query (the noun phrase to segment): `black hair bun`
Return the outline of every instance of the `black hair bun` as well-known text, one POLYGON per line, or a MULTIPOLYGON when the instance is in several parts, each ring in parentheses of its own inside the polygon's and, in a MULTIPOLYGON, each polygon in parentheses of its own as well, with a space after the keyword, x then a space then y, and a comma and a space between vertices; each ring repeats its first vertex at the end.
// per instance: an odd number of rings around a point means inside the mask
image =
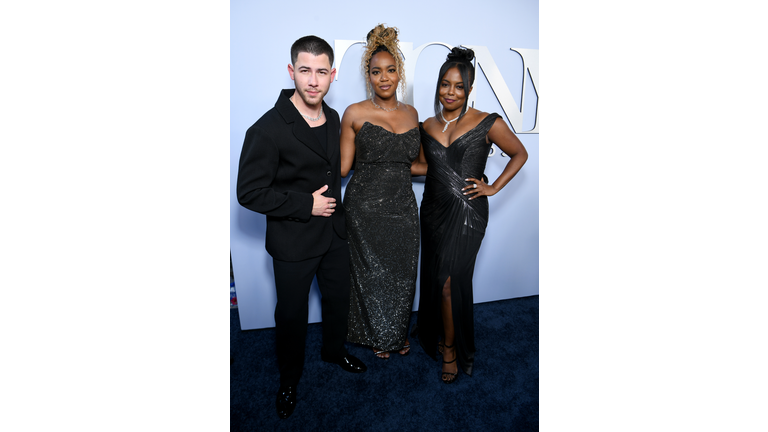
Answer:
POLYGON ((461 61, 469 63, 474 59, 475 55, 473 49, 467 49, 458 47, 454 47, 448 55, 446 61, 461 61))

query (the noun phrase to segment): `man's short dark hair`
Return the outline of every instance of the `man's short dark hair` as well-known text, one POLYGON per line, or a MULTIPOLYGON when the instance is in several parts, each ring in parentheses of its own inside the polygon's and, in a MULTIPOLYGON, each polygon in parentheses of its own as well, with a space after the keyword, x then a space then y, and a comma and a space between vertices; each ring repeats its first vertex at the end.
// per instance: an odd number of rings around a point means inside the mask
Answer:
POLYGON ((306 52, 316 56, 323 54, 327 54, 331 66, 333 65, 334 55, 332 48, 326 41, 316 36, 310 35, 301 38, 295 41, 291 48, 291 59, 293 66, 296 63, 299 53, 306 52))

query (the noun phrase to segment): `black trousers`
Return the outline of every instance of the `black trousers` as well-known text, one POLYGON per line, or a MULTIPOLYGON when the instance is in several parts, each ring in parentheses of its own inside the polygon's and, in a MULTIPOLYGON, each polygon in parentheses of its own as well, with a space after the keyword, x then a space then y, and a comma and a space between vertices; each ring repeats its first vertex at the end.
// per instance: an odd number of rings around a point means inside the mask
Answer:
POLYGON ((320 357, 326 361, 335 361, 347 355, 344 343, 346 339, 350 297, 350 284, 349 251, 347 242, 334 234, 334 239, 329 250, 322 256, 298 262, 287 262, 273 259, 277 298, 275 312, 277 357, 281 385, 297 385, 303 371, 308 320, 308 297, 313 279, 316 275, 321 296, 323 343, 320 357))

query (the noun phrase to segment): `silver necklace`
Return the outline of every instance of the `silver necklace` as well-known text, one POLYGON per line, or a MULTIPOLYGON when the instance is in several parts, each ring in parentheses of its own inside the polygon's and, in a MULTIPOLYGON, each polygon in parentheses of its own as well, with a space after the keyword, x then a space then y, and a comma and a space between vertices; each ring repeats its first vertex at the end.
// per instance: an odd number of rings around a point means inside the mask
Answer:
POLYGON ((374 106, 387 112, 391 112, 397 110, 399 107, 400 103, 401 102, 397 101, 397 105, 393 108, 390 109, 379 106, 374 100, 373 96, 371 99, 371 101, 374 106))
MULTIPOLYGON (((323 111, 321 107, 319 114, 316 118, 308 117, 310 116, 305 115, 299 111, 300 114, 306 119, 310 121, 319 121, 323 114, 323 111)), ((290 98, 292 102, 297 109, 298 112, 298 107, 297 107, 292 95, 292 97, 290 98)))
POLYGON ((455 118, 449 121, 446 121, 442 113, 442 109, 440 113, 441 118, 445 124, 445 125, 442 131, 443 133, 446 132, 448 125, 453 122, 457 120, 461 116, 458 116, 455 118))

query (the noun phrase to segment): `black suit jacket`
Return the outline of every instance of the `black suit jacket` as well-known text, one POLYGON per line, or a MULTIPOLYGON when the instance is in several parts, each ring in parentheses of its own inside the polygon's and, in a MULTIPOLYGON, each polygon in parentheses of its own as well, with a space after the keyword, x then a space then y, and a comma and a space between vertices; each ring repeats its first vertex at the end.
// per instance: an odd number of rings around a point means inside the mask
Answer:
POLYGON ((309 126, 289 99, 295 89, 282 90, 276 104, 247 130, 240 158, 237 185, 237 195, 239 203, 246 208, 267 215, 266 249, 273 258, 283 261, 299 261, 323 255, 330 246, 334 231, 342 238, 346 239, 345 214, 341 197, 340 154, 339 141, 340 123, 338 113, 323 102, 322 106, 327 126, 327 152, 322 146, 309 126), (323 195, 336 198, 335 212, 330 218, 311 216, 313 201, 312 193, 324 185, 330 186, 323 195))

